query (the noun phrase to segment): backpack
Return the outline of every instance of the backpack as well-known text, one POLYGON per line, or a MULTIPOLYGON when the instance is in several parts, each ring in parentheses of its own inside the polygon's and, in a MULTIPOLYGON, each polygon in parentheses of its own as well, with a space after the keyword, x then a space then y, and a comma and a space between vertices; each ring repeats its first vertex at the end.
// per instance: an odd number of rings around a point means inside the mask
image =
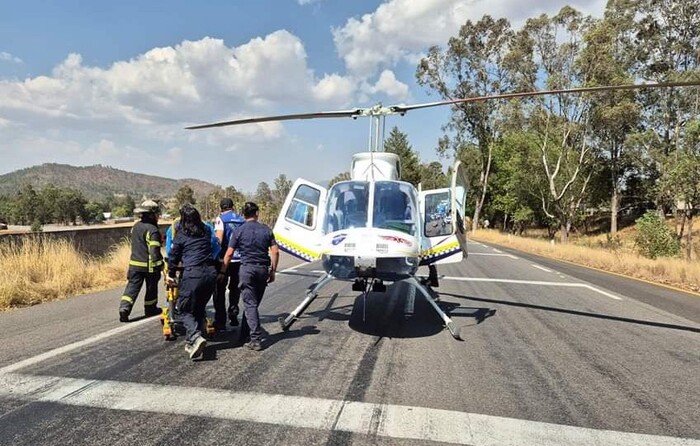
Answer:
MULTIPOLYGON (((234 230, 238 227, 245 223, 245 219, 241 216, 233 212, 225 212, 220 215, 220 217, 224 227, 224 231, 221 246, 221 252, 223 256, 228 248, 229 242, 234 230)), ((234 255, 234 259, 240 259, 240 255, 237 251, 234 255)))

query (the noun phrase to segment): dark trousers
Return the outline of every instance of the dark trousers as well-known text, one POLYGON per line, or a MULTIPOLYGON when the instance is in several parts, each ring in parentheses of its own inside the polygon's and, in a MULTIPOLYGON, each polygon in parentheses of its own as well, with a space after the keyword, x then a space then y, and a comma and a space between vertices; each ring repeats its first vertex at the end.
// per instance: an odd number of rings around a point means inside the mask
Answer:
POLYGON ((144 307, 153 309, 157 306, 158 296, 158 286, 161 275, 160 271, 150 273, 146 271, 140 271, 129 267, 127 274, 127 283, 120 302, 120 311, 124 311, 130 313, 137 298, 142 286, 145 280, 146 286, 146 292, 144 302, 144 307))
POLYGON ((244 306, 244 311, 241 324, 240 335, 241 340, 245 340, 249 336, 252 341, 260 341, 262 336, 262 332, 260 324, 258 308, 263 297, 269 275, 269 271, 267 266, 261 265, 242 264, 240 268, 240 280, 239 285, 244 306))
POLYGON ((212 265, 189 267, 184 268, 179 286, 179 294, 176 306, 179 319, 186 331, 186 342, 190 344, 205 331, 205 325, 206 306, 214 291, 216 280, 216 268, 212 265))
MULTIPOLYGON (((227 316, 231 320, 237 319, 239 311, 238 307, 240 299, 239 278, 240 262, 230 262, 226 274, 226 281, 217 283, 214 295, 215 323, 218 327, 225 325, 227 316), (227 311, 225 294, 228 287, 229 293, 229 305, 227 311)), ((217 269, 219 272, 221 267, 221 263, 219 263, 217 269)))

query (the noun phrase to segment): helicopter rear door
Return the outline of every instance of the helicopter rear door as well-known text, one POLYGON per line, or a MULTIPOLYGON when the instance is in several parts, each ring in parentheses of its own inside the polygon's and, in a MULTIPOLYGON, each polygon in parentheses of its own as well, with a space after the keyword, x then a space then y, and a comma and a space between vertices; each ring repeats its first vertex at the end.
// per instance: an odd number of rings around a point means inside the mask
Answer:
POLYGON ((451 210, 452 222, 454 229, 454 233, 458 241, 464 255, 466 257, 468 253, 467 248, 466 207, 467 205, 467 195, 468 187, 467 176, 463 164, 458 160, 453 167, 451 182, 451 210))
POLYGON ((322 226, 327 190, 318 185, 303 179, 298 179, 291 188, 278 217, 274 229, 274 234, 279 248, 292 255, 308 262, 320 259, 320 248, 322 236, 322 226))
POLYGON ((451 193, 451 188, 438 189, 422 191, 419 194, 420 210, 422 218, 422 236, 421 265, 459 262, 463 259, 461 248, 455 234, 451 209, 452 204, 451 193))

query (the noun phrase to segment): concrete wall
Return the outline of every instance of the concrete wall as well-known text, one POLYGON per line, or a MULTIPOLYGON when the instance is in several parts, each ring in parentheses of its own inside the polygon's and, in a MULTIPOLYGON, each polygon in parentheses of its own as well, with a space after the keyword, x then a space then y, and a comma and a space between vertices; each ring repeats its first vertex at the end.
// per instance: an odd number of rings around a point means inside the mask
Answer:
MULTIPOLYGON (((121 225, 117 226, 103 225, 98 226, 78 228, 72 230, 66 230, 51 232, 14 234, 6 234, 0 235, 0 243, 6 243, 10 242, 21 243, 28 238, 40 238, 44 243, 49 243, 53 240, 69 240, 77 250, 85 254, 93 256, 102 256, 108 253, 113 245, 120 243, 123 240, 129 238, 132 225, 121 225)), ((161 224, 159 226, 163 237, 170 224, 161 224)))

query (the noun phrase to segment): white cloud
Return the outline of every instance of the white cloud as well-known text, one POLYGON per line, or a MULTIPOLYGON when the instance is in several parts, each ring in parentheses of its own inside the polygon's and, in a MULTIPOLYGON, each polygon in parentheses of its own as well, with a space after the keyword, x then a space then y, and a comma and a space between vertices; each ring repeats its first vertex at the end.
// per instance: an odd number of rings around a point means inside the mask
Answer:
MULTIPOLYGON (((433 45, 444 45, 450 37, 456 34, 460 27, 468 20, 476 21, 486 14, 496 18, 506 17, 516 26, 520 26, 525 19, 544 13, 554 13, 566 4, 559 0, 546 0, 534 3, 516 0, 390 0, 378 7, 376 11, 358 18, 350 18, 344 26, 333 30, 336 49, 344 61, 348 70, 355 75, 364 78, 372 76, 383 67, 391 67, 404 60, 414 62, 425 49, 433 45)), ((600 15, 604 4, 603 0, 572 0, 571 5, 586 12, 600 15)))
POLYGON ((297 3, 302 6, 308 5, 316 3, 319 3, 323 0, 297 0, 297 3))
POLYGON ((409 96, 409 86, 399 81, 398 81, 394 73, 390 70, 384 70, 380 75, 378 81, 368 89, 368 92, 373 95, 378 93, 382 93, 397 100, 406 100, 409 96))
POLYGON ((19 64, 23 63, 22 59, 7 52, 3 51, 1 52, 0 53, 0 61, 3 62, 8 62, 12 63, 19 64))
POLYGON ((119 61, 106 68, 86 66, 80 54, 70 54, 48 74, 23 80, 0 80, 0 125, 24 128, 25 141, 35 141, 53 131, 54 141, 71 139, 92 157, 106 156, 109 149, 106 141, 126 142, 164 153, 171 147, 206 145, 217 147, 239 146, 243 148, 281 138, 284 133, 282 124, 273 122, 199 132, 186 131, 182 128, 189 124, 303 110, 342 106, 349 102, 357 88, 354 79, 336 74, 327 74, 317 78, 307 64, 307 56, 300 38, 282 30, 252 40, 237 47, 228 47, 222 40, 207 37, 197 41, 186 41, 171 47, 155 48, 129 60, 119 61))

